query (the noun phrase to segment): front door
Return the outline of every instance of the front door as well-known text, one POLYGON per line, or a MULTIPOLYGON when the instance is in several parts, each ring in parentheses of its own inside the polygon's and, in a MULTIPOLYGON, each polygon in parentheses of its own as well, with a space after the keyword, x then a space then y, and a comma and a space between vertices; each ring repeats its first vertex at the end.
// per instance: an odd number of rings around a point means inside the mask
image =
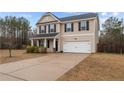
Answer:
POLYGON ((56 51, 58 51, 58 41, 56 41, 56 51))

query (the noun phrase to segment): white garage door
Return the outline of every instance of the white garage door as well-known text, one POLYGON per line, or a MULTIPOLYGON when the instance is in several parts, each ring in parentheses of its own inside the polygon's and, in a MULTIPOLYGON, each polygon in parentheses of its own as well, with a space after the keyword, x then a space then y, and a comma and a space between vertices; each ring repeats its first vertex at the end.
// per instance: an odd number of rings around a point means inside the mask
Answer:
POLYGON ((91 53, 91 42, 64 42, 63 51, 64 52, 69 52, 82 53, 91 53))

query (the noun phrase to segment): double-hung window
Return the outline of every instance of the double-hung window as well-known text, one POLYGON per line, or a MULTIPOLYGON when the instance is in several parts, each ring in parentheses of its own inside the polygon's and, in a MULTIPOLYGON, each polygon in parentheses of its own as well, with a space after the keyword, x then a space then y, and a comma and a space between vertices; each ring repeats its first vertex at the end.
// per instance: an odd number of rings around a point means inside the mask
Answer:
POLYGON ((50 27, 50 32, 54 32, 54 24, 51 24, 50 27))
POLYGON ((79 31, 84 31, 82 30, 86 31, 89 30, 89 21, 83 21, 79 22, 79 31))
POLYGON ((46 26, 40 26, 39 29, 39 33, 46 33, 46 26))
POLYGON ((49 33, 51 33, 56 32, 56 24, 49 24, 49 29, 48 27, 49 33))
POLYGON ((65 32, 73 32, 73 23, 66 23, 65 26, 65 32))

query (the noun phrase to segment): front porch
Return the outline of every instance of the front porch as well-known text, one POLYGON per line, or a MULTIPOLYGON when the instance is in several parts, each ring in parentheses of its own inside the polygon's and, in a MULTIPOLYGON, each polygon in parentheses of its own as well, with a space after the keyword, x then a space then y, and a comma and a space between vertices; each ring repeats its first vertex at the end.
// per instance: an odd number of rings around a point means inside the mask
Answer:
POLYGON ((51 33, 47 34, 41 34, 41 36, 36 37, 38 36, 34 36, 30 38, 31 42, 31 46, 42 46, 47 48, 47 52, 60 52, 60 40, 58 36, 59 35, 54 33, 51 33))

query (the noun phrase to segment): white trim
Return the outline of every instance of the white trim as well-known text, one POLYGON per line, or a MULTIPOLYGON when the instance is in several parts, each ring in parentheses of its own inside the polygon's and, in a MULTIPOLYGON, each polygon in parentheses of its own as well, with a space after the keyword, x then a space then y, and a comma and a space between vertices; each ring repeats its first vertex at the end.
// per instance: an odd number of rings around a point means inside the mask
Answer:
POLYGON ((54 37, 53 42, 53 48, 56 48, 56 39, 54 37))
MULTIPOLYGON (((88 35, 94 36, 96 34, 94 33, 89 33, 85 34, 78 34, 66 35, 60 35, 64 37, 65 36, 90 36, 88 35)), ((47 38, 51 39, 49 38, 53 39, 56 38, 61 34, 56 35, 58 36, 52 37, 40 37, 30 38, 30 40, 35 39, 41 39, 47 38)))
POLYGON ((52 13, 49 13, 45 15, 50 15, 54 18, 60 22, 60 20, 54 16, 53 15, 52 13))
POLYGON ((60 36, 60 33, 57 33, 59 34, 54 37, 56 38, 60 36))
POLYGON ((64 36, 86 36, 91 35, 95 35, 95 33, 89 33, 87 34, 79 34, 67 35, 61 35, 64 36))
POLYGON ((94 24, 95 28, 94 29, 96 33, 96 20, 94 20, 94 24))
POLYGON ((48 39, 46 38, 51 39, 57 38, 55 39, 59 38, 60 34, 59 32, 56 36, 52 37, 35 37, 29 38, 29 40, 36 39, 46 39, 44 38, 48 39))
POLYGON ((60 37, 56 36, 54 37, 39 37, 29 38, 29 40, 40 39, 54 39, 54 38, 58 39, 60 37))
POLYGON ((33 46, 34 45, 33 40, 32 38, 31 40, 31 46, 33 46))
POLYGON ((47 21, 50 23, 45 22, 39 23, 41 24, 36 24, 36 26, 42 26, 43 24, 43 26, 51 24, 60 24, 60 22, 56 21, 58 22, 53 22, 47 21))
POLYGON ((37 40, 37 46, 39 46, 39 40, 37 40))
POLYGON ((37 26, 36 29, 36 33, 39 34, 40 33, 39 30, 39 26, 37 26))
POLYGON ((47 47, 46 38, 44 40, 44 47, 47 47))

